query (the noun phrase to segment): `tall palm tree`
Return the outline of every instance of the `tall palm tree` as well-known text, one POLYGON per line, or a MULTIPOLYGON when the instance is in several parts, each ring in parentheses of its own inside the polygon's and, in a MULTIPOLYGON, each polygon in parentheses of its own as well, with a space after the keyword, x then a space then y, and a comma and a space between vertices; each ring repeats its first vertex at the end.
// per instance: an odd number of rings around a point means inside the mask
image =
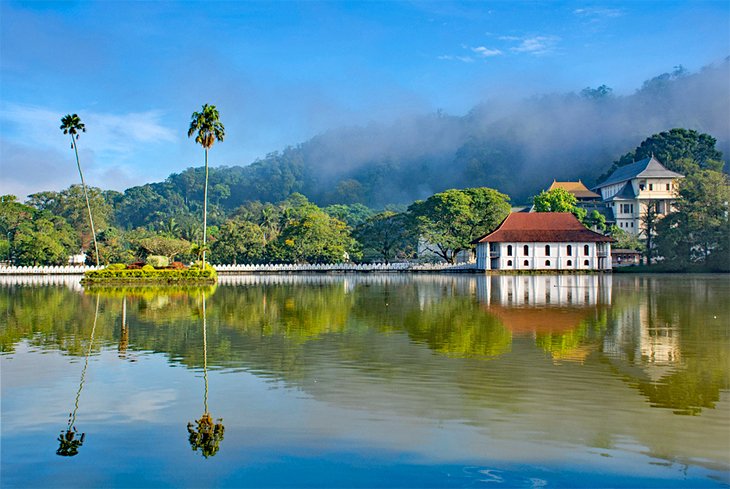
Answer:
POLYGON ((77 147, 77 141, 79 137, 79 132, 86 132, 85 126, 77 114, 68 114, 61 119, 62 123, 60 127, 64 134, 69 134, 71 138, 71 145, 74 150, 78 169, 85 198, 88 212, 91 231, 95 250, 96 266, 99 267, 99 255, 97 242, 87 189, 81 169, 77 147))
POLYGON ((203 268, 205 268, 205 252, 207 237, 207 204, 208 182, 208 152, 216 140, 223 141, 225 134, 225 129, 219 119, 219 113, 214 105, 203 104, 201 112, 193 112, 190 125, 188 132, 188 137, 192 137, 196 133, 195 142, 201 145, 205 150, 205 172, 204 195, 203 220, 203 238, 202 249, 203 247, 202 260, 203 268))

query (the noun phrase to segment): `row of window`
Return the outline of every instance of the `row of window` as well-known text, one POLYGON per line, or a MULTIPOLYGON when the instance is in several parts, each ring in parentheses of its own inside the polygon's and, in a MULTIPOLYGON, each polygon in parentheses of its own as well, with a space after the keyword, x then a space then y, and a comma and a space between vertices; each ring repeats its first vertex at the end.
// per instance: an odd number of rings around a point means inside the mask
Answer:
MULTIPOLYGON (((644 191, 646 187, 644 183, 639 183, 639 187, 641 191, 644 191)), ((654 189, 654 185, 655 184, 652 183, 648 184, 649 190, 649 191, 653 191, 654 189)), ((670 191, 671 189, 671 184, 667 182, 666 187, 666 191, 670 191)), ((658 186, 662 184, 657 184, 657 188, 658 186)))
MULTIPOLYGON (((513 261, 508 259, 507 264, 508 268, 509 267, 513 266, 513 261)), ((573 265, 572 260, 567 260, 566 266, 570 267, 571 266, 573 265)), ((583 266, 588 266, 590 265, 589 260, 584 260, 583 264, 585 265, 583 266)), ((529 266, 529 260, 524 260, 523 265, 524 266, 529 266)), ((551 266, 551 264, 550 260, 546 260, 545 262, 545 266, 551 266)))
MULTIPOLYGON (((573 256, 573 250, 572 245, 567 245, 566 251, 568 256, 573 256)), ((545 245, 545 256, 551 256, 551 245, 545 245)), ((507 256, 513 256, 513 246, 508 244, 507 249, 507 256)), ((524 244, 523 249, 523 256, 529 256, 529 246, 524 244)), ((590 249, 589 245, 584 245, 584 255, 589 257, 590 253, 590 249)))
POLYGON ((622 228, 627 228, 631 227, 632 228, 634 227, 634 223, 632 222, 627 223, 621 222, 619 222, 619 226, 622 228))

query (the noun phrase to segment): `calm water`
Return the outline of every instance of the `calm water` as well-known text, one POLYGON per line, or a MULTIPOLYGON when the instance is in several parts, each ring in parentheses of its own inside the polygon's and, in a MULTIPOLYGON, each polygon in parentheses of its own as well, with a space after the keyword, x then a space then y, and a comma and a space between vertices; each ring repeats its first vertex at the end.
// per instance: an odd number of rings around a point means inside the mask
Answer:
POLYGON ((730 280, 728 276, 550 276, 395 275, 269 276, 224 277, 217 287, 202 289, 117 289, 81 290, 77 278, 15 278, 0 282, 0 362, 2 381, 1 487, 283 487, 730 487, 730 280))

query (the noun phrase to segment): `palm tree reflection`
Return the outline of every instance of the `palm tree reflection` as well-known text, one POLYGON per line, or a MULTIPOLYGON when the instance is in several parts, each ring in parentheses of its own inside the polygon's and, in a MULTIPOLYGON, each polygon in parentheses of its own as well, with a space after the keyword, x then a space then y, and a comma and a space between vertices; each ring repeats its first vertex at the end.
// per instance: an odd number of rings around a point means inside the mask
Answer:
POLYGON ((99 309, 99 295, 97 294, 94 319, 84 366, 82 370, 79 388, 76 395, 74 408, 73 412, 69 414, 69 418, 67 428, 61 432, 57 440, 61 444, 55 453, 60 456, 74 456, 78 454, 78 450, 83 444, 85 440, 85 433, 78 435, 78 431, 75 425, 76 415, 79 405, 80 394, 83 388, 88 363, 93 344, 99 309))
POLYGON ((203 354, 205 391, 204 396, 204 412, 200 419, 195 420, 195 424, 188 422, 187 427, 189 435, 189 442, 194 452, 200 450, 205 459, 218 453, 220 442, 223 440, 224 430, 221 417, 214 423, 213 419, 208 410, 208 389, 207 366, 207 328, 205 295, 201 293, 202 301, 203 323, 203 354))

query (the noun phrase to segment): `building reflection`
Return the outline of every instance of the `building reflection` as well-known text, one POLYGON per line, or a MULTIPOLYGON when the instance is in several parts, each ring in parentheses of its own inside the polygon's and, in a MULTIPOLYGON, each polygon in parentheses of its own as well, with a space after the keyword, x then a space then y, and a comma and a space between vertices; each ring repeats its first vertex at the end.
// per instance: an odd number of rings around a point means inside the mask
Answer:
POLYGON ((591 353, 600 349, 600 336, 605 328, 607 306, 611 304, 611 275, 493 275, 476 281, 477 295, 484 311, 500 320, 516 339, 526 339, 545 351, 556 362, 565 361, 584 362, 591 353))

